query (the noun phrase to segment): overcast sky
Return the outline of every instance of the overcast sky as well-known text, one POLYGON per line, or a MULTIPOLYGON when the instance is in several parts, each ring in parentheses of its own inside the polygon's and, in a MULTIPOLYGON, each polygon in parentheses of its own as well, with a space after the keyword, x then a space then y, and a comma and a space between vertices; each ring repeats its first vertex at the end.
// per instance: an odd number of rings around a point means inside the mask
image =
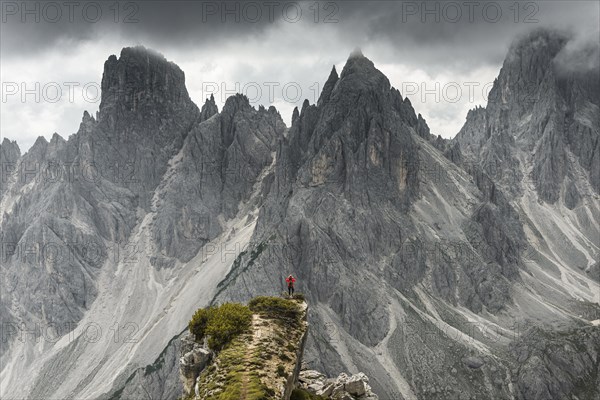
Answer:
POLYGON ((158 51, 180 66, 186 74, 186 84, 192 98, 199 106, 213 92, 220 110, 228 94, 243 91, 254 104, 275 105, 288 126, 293 108, 306 98, 314 103, 333 65, 341 70, 350 52, 357 46, 379 68, 425 118, 433 133, 452 138, 463 124, 468 110, 485 103, 485 96, 498 73, 510 44, 519 34, 540 27, 550 27, 570 31, 577 37, 598 39, 600 10, 598 1, 521 1, 517 8, 514 1, 458 1, 454 2, 416 1, 285 2, 281 1, 231 2, 154 1, 40 2, 2 1, 2 18, 0 40, 0 77, 2 82, 1 135, 18 142, 22 152, 26 151, 39 135, 49 138, 55 132, 66 138, 77 131, 84 109, 95 114, 99 105, 99 91, 104 61, 112 54, 119 55, 121 48, 140 44, 158 51))

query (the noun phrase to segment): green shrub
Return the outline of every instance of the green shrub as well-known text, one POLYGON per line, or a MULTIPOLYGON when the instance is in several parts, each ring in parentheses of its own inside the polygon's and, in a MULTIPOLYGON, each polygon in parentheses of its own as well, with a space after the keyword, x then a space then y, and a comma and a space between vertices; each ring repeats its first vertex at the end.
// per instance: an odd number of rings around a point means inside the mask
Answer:
POLYGON ((188 325, 190 331, 194 336, 196 341, 201 341, 205 336, 209 335, 208 345, 212 350, 219 351, 226 345, 236 336, 248 330, 250 327, 252 319, 252 313, 248 307, 235 303, 225 303, 218 307, 211 307, 203 309, 198 309, 190 321, 188 325))
POLYGON ((247 331, 250 327, 252 320, 252 313, 249 308, 237 303, 224 303, 211 313, 206 328, 206 334, 209 335, 208 345, 212 350, 219 351, 226 345, 236 336, 247 331))
POLYGON ((277 374, 282 377, 285 377, 286 375, 285 371, 285 367, 281 364, 277 366, 277 374))
POLYGON ((254 312, 270 318, 287 319, 298 319, 300 315, 300 310, 297 304, 293 301, 277 297, 260 296, 253 299, 249 302, 248 307, 254 312))
POLYGON ((193 316, 188 325, 190 333, 194 336, 196 341, 198 342, 202 341, 206 333, 207 325, 211 315, 215 309, 214 307, 208 307, 210 308, 198 309, 193 316))

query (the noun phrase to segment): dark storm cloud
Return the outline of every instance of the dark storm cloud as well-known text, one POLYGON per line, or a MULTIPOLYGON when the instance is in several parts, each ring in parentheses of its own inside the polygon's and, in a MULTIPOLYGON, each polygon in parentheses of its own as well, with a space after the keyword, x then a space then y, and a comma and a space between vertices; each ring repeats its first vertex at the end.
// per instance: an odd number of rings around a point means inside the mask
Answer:
POLYGON ((599 8, 597 1, 503 1, 481 0, 479 1, 448 1, 354 2, 345 5, 345 22, 354 21, 347 26, 348 30, 359 25, 364 24, 364 42, 384 40, 391 45, 392 53, 388 54, 389 58, 402 61, 406 57, 411 57, 413 61, 427 66, 432 71, 439 68, 470 69, 480 66, 501 63, 511 42, 520 34, 539 27, 548 27, 572 31, 575 36, 588 36, 591 31, 598 40, 599 8))
POLYGON ((3 1, 2 6, 2 53, 4 57, 27 56, 34 52, 42 52, 59 45, 98 40, 106 34, 118 34, 138 43, 149 41, 159 46, 194 47, 214 46, 232 40, 241 40, 252 35, 259 35, 279 23, 302 24, 307 31, 314 27, 316 21, 320 24, 329 24, 358 45, 364 45, 374 40, 389 41, 393 52, 387 56, 395 58, 411 56, 434 67, 453 65, 460 69, 491 63, 496 64, 503 59, 506 49, 515 34, 539 26, 573 25, 589 30, 598 30, 598 2, 586 1, 520 1, 479 1, 319 1, 292 2, 288 1, 103 1, 52 2, 30 1, 3 1), (295 19, 299 9, 302 14, 301 18, 295 19))
POLYGON ((221 42, 248 35, 259 34, 280 20, 294 20, 297 3, 286 1, 264 1, 252 2, 230 1, 124 1, 118 2, 110 1, 63 1, 52 2, 36 1, 2 1, 2 51, 4 56, 28 56, 32 53, 45 51, 62 44, 98 40, 102 35, 118 33, 135 41, 151 40, 157 44, 183 46, 187 45, 202 46, 216 41, 221 42))

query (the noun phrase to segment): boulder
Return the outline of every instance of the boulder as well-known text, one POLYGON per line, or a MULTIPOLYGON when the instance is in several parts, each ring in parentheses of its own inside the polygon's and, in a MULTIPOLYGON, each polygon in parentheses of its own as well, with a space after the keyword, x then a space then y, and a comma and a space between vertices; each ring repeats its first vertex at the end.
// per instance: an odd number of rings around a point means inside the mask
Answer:
POLYGON ((481 359, 477 357, 473 356, 468 356, 470 357, 467 357, 462 360, 468 367, 473 369, 477 369, 484 365, 484 361, 481 359))
POLYGON ((368 379, 365 375, 361 373, 361 374, 354 375, 345 383, 344 388, 347 392, 356 397, 364 396, 366 393, 368 385, 368 379), (364 381, 363 378, 367 378, 364 381))
POLYGON ((345 373, 340 373, 337 378, 328 378, 324 375, 316 371, 310 370, 305 370, 300 373, 300 387, 315 395, 338 400, 353 400, 357 399, 366 400, 378 400, 378 396, 372 392, 368 383, 370 379, 363 373, 358 373, 350 376, 345 373))

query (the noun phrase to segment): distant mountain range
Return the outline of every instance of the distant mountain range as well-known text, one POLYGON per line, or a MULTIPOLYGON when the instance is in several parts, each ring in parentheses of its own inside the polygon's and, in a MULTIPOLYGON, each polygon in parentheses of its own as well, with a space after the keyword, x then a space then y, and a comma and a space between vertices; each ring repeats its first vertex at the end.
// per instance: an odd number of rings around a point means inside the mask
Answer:
POLYGON ((488 106, 471 110, 462 129, 452 141, 431 134, 425 120, 361 51, 352 52, 340 74, 333 68, 316 105, 305 101, 287 128, 275 107, 254 109, 243 94, 229 97, 220 113, 212 97, 199 109, 189 98, 182 70, 159 54, 142 47, 128 48, 105 61, 100 109, 95 118, 84 112, 79 131, 66 140, 55 134, 49 142, 40 137, 26 154, 21 154, 16 143, 5 138, 0 147, 2 264, 0 270, 0 310, 4 340, 0 344, 2 398, 176 399, 183 392, 178 373, 179 339, 193 310, 212 303, 248 300, 257 295, 276 295, 284 289, 284 277, 293 272, 310 305, 310 328, 304 363, 333 377, 342 372, 365 372, 379 399, 596 399, 600 394, 599 354, 600 348, 600 82, 598 65, 576 63, 566 34, 538 29, 514 43, 491 90, 488 106))

